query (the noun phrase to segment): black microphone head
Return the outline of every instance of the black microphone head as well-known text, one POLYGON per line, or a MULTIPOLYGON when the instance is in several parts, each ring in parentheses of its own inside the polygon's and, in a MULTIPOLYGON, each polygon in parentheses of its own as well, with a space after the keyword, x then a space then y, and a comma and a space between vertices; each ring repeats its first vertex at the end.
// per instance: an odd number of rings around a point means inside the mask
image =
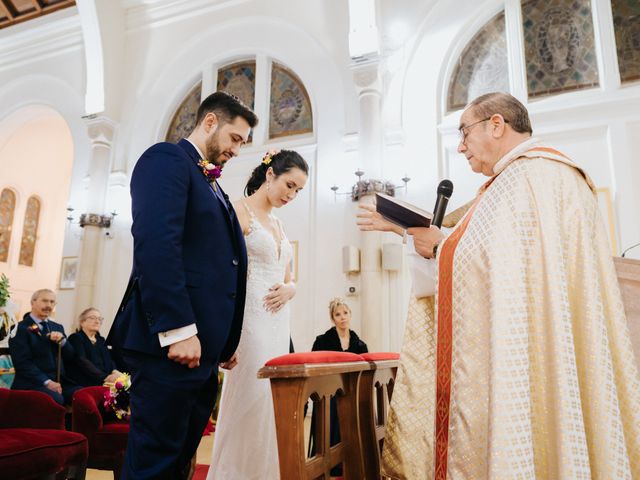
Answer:
POLYGON ((442 195, 449 198, 452 195, 453 191, 453 185, 451 181, 447 179, 440 181, 437 191, 437 195, 442 195))

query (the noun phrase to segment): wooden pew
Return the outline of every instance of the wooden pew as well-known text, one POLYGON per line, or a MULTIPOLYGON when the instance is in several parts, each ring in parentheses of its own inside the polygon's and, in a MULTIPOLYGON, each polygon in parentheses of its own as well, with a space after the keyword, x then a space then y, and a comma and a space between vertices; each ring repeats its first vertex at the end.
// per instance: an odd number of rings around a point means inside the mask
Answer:
POLYGON ((329 479, 331 467, 342 462, 344 480, 363 480, 364 476, 364 465, 359 430, 358 387, 362 372, 370 370, 373 365, 357 355, 345 352, 311 352, 285 355, 269 361, 258 373, 258 378, 270 379, 275 413, 280 475, 283 480, 304 480, 329 479), (306 455, 304 432, 304 408, 310 396, 319 407, 315 435, 316 455, 308 459, 306 455), (329 447, 330 395, 336 395, 341 438, 340 442, 333 447, 329 447))
POLYGON ((360 435, 364 460, 364 479, 369 480, 380 480, 380 459, 385 435, 389 404, 391 399, 399 361, 399 353, 371 353, 361 355, 364 359, 370 362, 372 367, 369 371, 362 371, 359 388, 360 435))

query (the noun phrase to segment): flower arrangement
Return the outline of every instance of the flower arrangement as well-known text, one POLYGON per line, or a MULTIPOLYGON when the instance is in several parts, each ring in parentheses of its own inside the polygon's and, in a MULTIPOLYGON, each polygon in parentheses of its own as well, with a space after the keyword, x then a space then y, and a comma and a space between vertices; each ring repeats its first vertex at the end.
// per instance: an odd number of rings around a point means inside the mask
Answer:
POLYGON ((17 326, 17 322, 15 316, 16 305, 10 300, 9 285, 9 281, 5 274, 0 274, 0 342, 5 341, 7 337, 15 335, 15 330, 17 326))
POLYGON ((268 166, 269 166, 272 161, 272 157, 277 154, 280 153, 280 149, 271 149, 263 156, 262 163, 268 166))
POLYGON ((104 408, 113 410, 118 419, 127 419, 130 415, 130 396, 129 391, 131 384, 130 374, 124 373, 112 383, 104 384, 110 388, 104 395, 104 408))
POLYGON ((6 306, 10 295, 9 292, 9 280, 3 272, 0 277, 0 308, 1 308, 6 306))
POLYGON ((222 171, 221 167, 203 159, 198 162, 198 165, 201 169, 207 180, 212 184, 221 176, 222 171))

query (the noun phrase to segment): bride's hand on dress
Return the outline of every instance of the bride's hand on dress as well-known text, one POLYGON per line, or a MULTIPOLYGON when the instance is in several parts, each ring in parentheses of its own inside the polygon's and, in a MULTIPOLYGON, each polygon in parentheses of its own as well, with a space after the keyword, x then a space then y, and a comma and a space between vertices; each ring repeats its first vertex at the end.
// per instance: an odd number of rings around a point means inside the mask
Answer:
POLYGON ((295 284, 293 282, 285 284, 281 283, 276 284, 269 289, 269 293, 263 298, 263 306, 268 312, 275 313, 279 311, 295 294, 295 284))
POLYGON ((239 355, 237 351, 233 354, 233 355, 228 361, 219 363, 219 366, 224 369, 229 370, 233 369, 237 364, 239 359, 239 355))

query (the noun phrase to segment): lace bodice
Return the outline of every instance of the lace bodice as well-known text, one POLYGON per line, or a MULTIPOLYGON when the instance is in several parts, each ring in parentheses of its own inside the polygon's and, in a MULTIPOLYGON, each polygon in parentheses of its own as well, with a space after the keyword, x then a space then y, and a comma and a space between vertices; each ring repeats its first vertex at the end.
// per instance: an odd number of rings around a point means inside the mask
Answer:
POLYGON ((246 308, 259 312, 264 316, 263 298, 274 284, 283 282, 287 264, 291 261, 293 252, 292 247, 286 236, 279 220, 275 219, 278 225, 280 237, 279 246, 274 236, 257 218, 248 206, 244 204, 250 216, 250 226, 245 238, 248 256, 247 292, 246 308))

